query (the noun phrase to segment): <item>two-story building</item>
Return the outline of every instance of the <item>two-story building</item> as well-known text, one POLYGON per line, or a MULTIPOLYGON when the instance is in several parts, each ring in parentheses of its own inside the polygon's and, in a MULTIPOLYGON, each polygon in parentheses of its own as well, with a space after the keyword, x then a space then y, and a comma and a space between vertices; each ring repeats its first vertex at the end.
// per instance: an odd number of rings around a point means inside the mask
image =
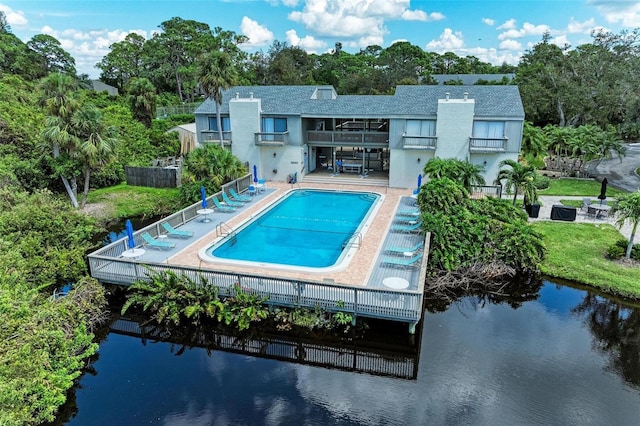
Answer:
MULTIPOLYGON (((497 175, 500 161, 507 159, 517 160, 520 149, 524 119, 524 111, 517 86, 398 86, 394 95, 338 95, 332 86, 244 86, 232 88, 224 92, 221 106, 223 142, 239 159, 257 167, 261 179, 285 181, 290 174, 296 173, 301 177, 310 173, 329 172, 355 173, 362 177, 373 176, 386 178, 390 187, 409 188, 413 187, 426 162, 433 157, 462 159, 484 166, 486 183, 492 183, 497 175)), ((195 112, 198 144, 220 143, 214 102, 207 98, 195 112)))

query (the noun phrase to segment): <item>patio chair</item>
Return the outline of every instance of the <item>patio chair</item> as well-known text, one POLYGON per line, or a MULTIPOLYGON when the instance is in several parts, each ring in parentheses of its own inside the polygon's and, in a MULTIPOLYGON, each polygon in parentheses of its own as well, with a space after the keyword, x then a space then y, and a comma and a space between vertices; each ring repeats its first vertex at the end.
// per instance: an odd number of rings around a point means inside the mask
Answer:
POLYGON ((580 209, 580 210, 585 212, 586 213, 587 213, 589 205, 592 203, 591 198, 586 197, 584 198, 583 199, 582 205, 580 209))
POLYGON ((390 253, 398 254, 409 253, 413 253, 422 248, 423 246, 423 242, 421 241, 415 245, 411 247, 397 247, 399 246, 385 248, 387 249, 385 250, 390 253))
POLYGON ((161 241, 151 236, 148 232, 141 233, 141 235, 145 242, 144 246, 145 245, 148 247, 161 250, 169 250, 175 247, 177 243, 165 241, 161 241))
POLYGON ((167 235, 171 237, 182 238, 188 238, 193 237, 194 233, 193 231, 179 230, 178 230, 174 228, 167 222, 163 222, 162 227, 167 231, 167 235))
POLYGON ((236 207, 221 204, 217 197, 212 197, 212 201, 217 210, 221 212, 225 212, 227 213, 234 212, 236 211, 236 207))
POLYGON ((401 232, 405 233, 420 232, 422 223, 419 220, 417 223, 408 225, 394 225, 391 227, 391 231, 394 232, 401 232))
POLYGON ((249 202, 253 199, 249 196, 243 195, 238 194, 233 188, 230 188, 229 191, 230 194, 233 199, 242 202, 249 202))
POLYGON ((422 257, 421 253, 409 258, 385 257, 382 262, 383 267, 385 265, 402 268, 412 268, 418 266, 422 257))
POLYGON ((227 192, 222 191, 221 196, 222 194, 223 203, 224 201, 225 205, 235 207, 240 207, 244 205, 244 203, 236 201, 231 200, 227 194, 225 193, 227 192))
POLYGON ((419 216, 420 214, 420 213, 419 209, 408 209, 406 210, 401 210, 397 212, 397 215, 408 216, 419 216))

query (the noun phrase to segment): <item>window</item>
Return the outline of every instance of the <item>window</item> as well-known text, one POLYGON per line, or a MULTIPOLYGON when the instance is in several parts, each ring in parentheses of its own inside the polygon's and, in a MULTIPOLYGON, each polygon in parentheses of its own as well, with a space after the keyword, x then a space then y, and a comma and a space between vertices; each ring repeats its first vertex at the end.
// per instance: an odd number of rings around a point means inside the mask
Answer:
POLYGON ((406 125, 405 136, 436 136, 436 120, 407 120, 406 125))
POLYGON ((285 118, 263 117, 261 121, 262 132, 269 133, 283 133, 287 131, 287 119, 285 118))
MULTIPOLYGON (((228 117, 221 117, 221 119, 222 131, 225 132, 230 131, 230 118, 228 117)), ((209 130, 212 131, 218 131, 217 121, 216 117, 209 117, 209 130)))
POLYGON ((505 122, 481 121, 475 121, 473 125, 473 137, 481 139, 502 139, 505 137, 504 132, 505 122))

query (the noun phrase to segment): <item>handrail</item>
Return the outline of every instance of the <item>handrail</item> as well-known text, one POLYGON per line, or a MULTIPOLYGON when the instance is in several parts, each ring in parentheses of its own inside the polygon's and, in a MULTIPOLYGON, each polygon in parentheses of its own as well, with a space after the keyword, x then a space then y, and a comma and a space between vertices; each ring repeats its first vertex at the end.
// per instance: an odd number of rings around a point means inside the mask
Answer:
POLYGON ((235 230, 227 225, 227 224, 223 221, 217 224, 215 229, 217 238, 218 237, 225 237, 228 235, 235 236, 235 230))
POLYGON ((357 232, 352 235, 351 236, 348 240, 345 240, 342 245, 343 249, 348 248, 354 247, 355 248, 360 248, 362 241, 363 238, 361 232, 357 232))

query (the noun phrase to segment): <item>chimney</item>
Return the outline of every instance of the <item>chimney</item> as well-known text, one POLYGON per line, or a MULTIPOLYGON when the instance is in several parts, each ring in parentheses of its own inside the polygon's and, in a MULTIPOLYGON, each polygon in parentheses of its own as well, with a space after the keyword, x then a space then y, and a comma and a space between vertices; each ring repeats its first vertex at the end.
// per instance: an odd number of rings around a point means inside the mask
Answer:
POLYGON ((450 97, 450 92, 446 92, 445 95, 445 100, 448 101, 450 97))
POLYGON ((468 92, 465 92, 463 93, 465 102, 468 98, 468 92))

